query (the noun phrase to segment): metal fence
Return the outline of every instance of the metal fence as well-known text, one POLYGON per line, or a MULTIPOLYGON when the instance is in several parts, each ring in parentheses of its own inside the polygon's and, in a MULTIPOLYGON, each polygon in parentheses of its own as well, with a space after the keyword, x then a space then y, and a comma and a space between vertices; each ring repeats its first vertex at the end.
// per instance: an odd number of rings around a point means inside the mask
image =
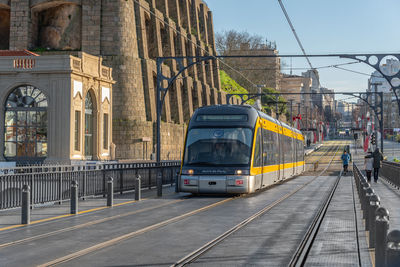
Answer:
POLYGON ((387 161, 385 161, 382 163, 382 167, 380 173, 384 178, 398 188, 400 188, 400 164, 398 163, 391 162, 387 161))
MULTIPOLYGON (((355 163, 353 163, 353 169, 354 177, 360 201, 363 217, 365 220, 365 230, 369 231, 368 238, 368 248, 374 248, 375 259, 374 266, 381 267, 389 267, 400 266, 400 230, 393 230, 388 233, 390 220, 388 210, 380 206, 380 198, 371 187, 367 180, 355 163)), ((381 168, 384 169, 385 165, 381 168)))
POLYGON ((31 204, 38 204, 52 202, 59 202, 70 199, 70 189, 72 181, 78 181, 79 197, 83 198, 89 196, 102 195, 106 194, 107 179, 111 176, 114 180, 114 192, 119 192, 121 193, 135 189, 135 180, 136 176, 141 175, 141 188, 150 188, 156 186, 156 180, 157 174, 161 173, 163 184, 173 184, 180 166, 180 162, 176 161, 158 163, 153 162, 141 163, 104 164, 89 166, 45 166, 23 167, 0 169, 0 209, 6 209, 20 207, 22 201, 21 194, 23 185, 29 185, 31 189, 31 204))

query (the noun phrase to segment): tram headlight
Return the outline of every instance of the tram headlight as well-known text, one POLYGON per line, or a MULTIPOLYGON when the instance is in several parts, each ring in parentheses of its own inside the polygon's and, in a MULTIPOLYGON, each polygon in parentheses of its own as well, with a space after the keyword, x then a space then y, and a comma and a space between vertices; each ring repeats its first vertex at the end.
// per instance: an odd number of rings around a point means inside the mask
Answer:
POLYGON ((249 170, 236 170, 235 173, 235 175, 249 175, 249 170))
POLYGON ((182 170, 182 174, 185 175, 193 175, 194 174, 194 170, 192 169, 185 169, 187 170, 182 170))

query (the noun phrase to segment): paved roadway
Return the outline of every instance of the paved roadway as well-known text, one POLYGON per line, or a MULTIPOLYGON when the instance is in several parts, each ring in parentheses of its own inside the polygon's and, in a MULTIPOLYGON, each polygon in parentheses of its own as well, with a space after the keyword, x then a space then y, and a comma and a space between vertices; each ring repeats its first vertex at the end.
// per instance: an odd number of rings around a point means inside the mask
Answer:
MULTIPOLYGON (((145 199, 140 202, 132 201, 132 195, 126 194, 116 199, 117 205, 111 208, 104 207, 105 199, 89 199, 81 202, 81 213, 76 216, 68 216, 68 204, 33 209, 33 224, 26 226, 18 225, 19 210, 0 211, 0 266, 130 266, 169 266, 262 209, 283 198, 296 189, 301 189, 223 241, 200 257, 193 265, 221 266, 243 265, 283 266, 287 265, 336 178, 337 171, 340 167, 340 162, 336 157, 336 171, 331 171, 329 176, 321 176, 317 178, 309 173, 252 195, 239 197, 223 196, 205 196, 195 197, 183 193, 175 194, 170 187, 164 188, 164 198, 154 198, 155 191, 144 192, 145 199)), ((352 192, 353 181, 349 175, 341 179, 326 217, 323 221, 307 265, 357 265, 356 248, 356 240, 362 232, 357 235, 356 222, 360 223, 358 203, 353 201, 352 192)), ((371 266, 365 243, 361 240, 360 244, 364 262, 363 266, 371 266)))

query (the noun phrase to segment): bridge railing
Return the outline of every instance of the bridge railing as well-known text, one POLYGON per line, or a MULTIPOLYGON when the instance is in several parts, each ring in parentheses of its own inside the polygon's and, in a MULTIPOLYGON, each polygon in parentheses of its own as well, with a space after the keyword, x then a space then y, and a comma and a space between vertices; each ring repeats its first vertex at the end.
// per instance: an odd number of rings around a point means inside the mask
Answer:
POLYGON ((117 163, 93 165, 47 166, 21 167, 0 169, 0 209, 6 209, 20 207, 22 203, 21 193, 24 185, 29 185, 31 189, 31 204, 38 204, 61 202, 70 199, 70 190, 71 184, 74 180, 78 182, 78 187, 79 197, 83 198, 89 196, 106 195, 107 179, 112 176, 114 182, 114 192, 118 192, 122 193, 126 191, 135 190, 135 178, 140 175, 142 188, 151 188, 156 186, 156 178, 158 173, 162 173, 162 178, 163 184, 173 184, 180 166, 180 162, 176 161, 160 162, 159 164, 152 162, 130 163, 117 163))
MULTIPOLYGON (((355 182, 357 189, 363 215, 365 219, 365 230, 369 231, 368 238, 368 247, 372 249, 374 248, 375 259, 374 266, 400 266, 400 230, 391 230, 388 234, 389 228, 389 214, 388 210, 380 206, 380 198, 374 191, 363 174, 354 162, 353 164, 353 170, 355 182)), ((389 165, 384 163, 383 169, 389 165)))
POLYGON ((380 175, 382 176, 389 182, 398 188, 400 188, 400 164, 398 163, 386 161, 385 160, 382 164, 382 169, 381 167, 380 175))

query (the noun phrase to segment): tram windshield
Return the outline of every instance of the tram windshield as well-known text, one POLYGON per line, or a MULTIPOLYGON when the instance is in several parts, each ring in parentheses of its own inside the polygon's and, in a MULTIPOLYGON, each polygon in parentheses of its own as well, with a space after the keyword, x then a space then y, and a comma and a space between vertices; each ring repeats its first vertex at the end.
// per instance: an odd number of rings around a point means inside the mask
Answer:
POLYGON ((252 130, 248 128, 196 128, 189 131, 186 144, 184 160, 184 165, 197 166, 213 166, 217 165, 232 166, 238 166, 249 165, 251 153, 251 148, 253 136, 252 130))

